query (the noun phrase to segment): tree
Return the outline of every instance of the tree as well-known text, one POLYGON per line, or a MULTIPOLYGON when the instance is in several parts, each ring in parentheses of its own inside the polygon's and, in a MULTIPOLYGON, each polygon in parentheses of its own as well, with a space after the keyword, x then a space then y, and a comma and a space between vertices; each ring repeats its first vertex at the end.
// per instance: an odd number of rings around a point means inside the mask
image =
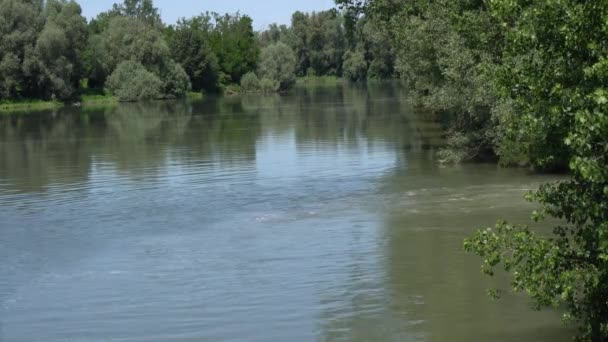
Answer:
POLYGON ((26 96, 30 95, 29 92, 35 88, 35 82, 25 75, 23 63, 27 55, 31 55, 39 33, 42 29, 44 25, 44 19, 42 15, 43 7, 43 2, 40 0, 33 1, 15 0, 2 0, 0 3, 0 99, 14 98, 22 95, 26 96))
POLYGON ((80 80, 83 74, 82 53, 86 45, 87 33, 86 20, 81 14, 81 8, 76 2, 63 0, 47 0, 46 5, 46 23, 37 40, 33 56, 28 62, 28 70, 31 75, 36 77, 39 88, 39 96, 43 98, 56 97, 60 99, 67 99, 72 98, 78 93, 80 80))
POLYGON ((170 60, 163 68, 160 74, 160 78, 162 82, 161 92, 165 98, 175 98, 184 97, 192 88, 190 79, 181 65, 170 60))
POLYGON ((262 50, 260 59, 259 72, 262 78, 272 80, 278 83, 278 90, 286 90, 292 87, 295 83, 295 76, 296 58, 290 47, 283 43, 279 42, 269 46, 262 50))
POLYGON ((0 98, 30 97, 47 99, 53 97, 61 99, 69 99, 77 94, 82 71, 81 55, 86 41, 86 20, 82 17, 80 6, 73 1, 60 0, 38 1, 26 1, 2 0, 0 6, 0 98))
POLYGON ((344 56, 344 60, 343 69, 344 77, 352 81, 356 81, 365 80, 367 76, 367 71, 368 67, 365 58, 364 53, 360 51, 347 51, 344 56))
POLYGON ((282 42, 288 45, 292 38, 292 32, 290 28, 285 25, 277 25, 276 23, 269 25, 268 29, 259 33, 258 38, 259 44, 261 48, 267 47, 269 45, 274 44, 278 42, 282 42))
POLYGON ((342 73, 342 60, 346 47, 346 40, 342 17, 335 9, 333 10, 309 13, 296 12, 292 15, 291 30, 291 36, 288 43, 296 55, 297 64, 296 67, 296 75, 303 76, 313 73, 316 75, 331 75, 340 76, 342 73))
POLYGON ((169 27, 167 36, 171 52, 174 59, 183 66, 190 78, 192 83, 192 89, 196 91, 216 91, 219 86, 219 64, 217 58, 210 45, 210 38, 213 28, 210 15, 204 14, 199 16, 188 19, 181 18, 175 27, 169 27))
POLYGON ((161 97, 161 90, 163 86, 163 82, 155 75, 147 70, 142 64, 132 61, 125 61, 120 63, 108 79, 106 83, 107 88, 110 93, 115 96, 121 101, 133 101, 149 99, 155 99, 161 97))
POLYGON ((251 72, 249 72, 242 77, 241 82, 241 89, 245 92, 255 92, 259 90, 260 90, 260 81, 255 73, 251 72))
MULTIPOLYGON (((191 82, 184 68, 172 59, 171 52, 163 34, 163 29, 157 9, 153 7, 152 2, 147 0, 126 0, 122 5, 115 4, 112 10, 99 15, 94 27, 90 28, 91 32, 102 29, 98 34, 94 34, 89 41, 88 55, 89 59, 89 84, 99 87, 104 86, 108 76, 114 74, 117 67, 125 62, 133 62, 141 66, 161 80, 161 84, 159 92, 161 97, 182 97, 191 89, 191 82)), ((138 74, 143 79, 150 79, 149 75, 142 72, 138 74)), ((117 90, 116 86, 107 88, 117 90)), ((174 32, 173 36, 182 35, 174 32)), ((180 40, 180 48, 184 43, 180 40)), ((125 74, 123 69, 119 75, 125 74)))
POLYGON ((221 16, 218 14, 214 13, 215 26, 210 41, 211 46, 218 59, 219 65, 222 72, 233 82, 239 83, 242 76, 251 70, 255 70, 259 54, 259 50, 252 25, 253 21, 249 16, 237 14, 233 15, 227 14, 221 16))
POLYGON ((507 41, 504 63, 500 66, 496 82, 503 95, 513 101, 518 114, 509 116, 509 124, 505 129, 508 136, 528 139, 536 165, 545 166, 568 160, 571 173, 569 180, 543 186, 528 198, 542 204, 542 211, 534 214, 536 221, 548 216, 561 220, 554 230, 554 235, 549 237, 538 234, 528 227, 516 226, 501 222, 493 229, 480 231, 465 243, 466 249, 485 258, 484 271, 490 275, 500 263, 506 270, 514 273, 513 287, 518 291, 526 291, 535 301, 537 308, 548 306, 563 306, 567 310, 565 318, 579 322, 582 327, 581 338, 596 342, 608 342, 608 139, 608 67, 607 50, 603 44, 608 28, 599 24, 608 21, 608 4, 604 1, 515 1, 497 0, 492 2, 492 13, 501 20, 507 31, 507 41))

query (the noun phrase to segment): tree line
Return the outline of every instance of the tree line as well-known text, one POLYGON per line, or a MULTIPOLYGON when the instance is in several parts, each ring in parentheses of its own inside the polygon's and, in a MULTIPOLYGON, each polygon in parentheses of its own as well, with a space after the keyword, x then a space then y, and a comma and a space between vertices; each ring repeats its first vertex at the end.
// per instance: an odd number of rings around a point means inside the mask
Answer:
POLYGON ((391 49, 386 49, 388 38, 374 23, 363 17, 354 19, 335 9, 312 13, 294 12, 290 25, 272 25, 264 32, 254 32, 250 16, 239 14, 204 13, 188 18, 182 18, 172 25, 164 24, 152 0, 124 0, 87 22, 78 3, 73 0, 0 0, 0 100, 31 99, 54 99, 66 101, 76 99, 84 92, 108 93, 126 101, 143 99, 183 97, 189 91, 217 92, 232 85, 242 84, 245 91, 285 91, 295 84, 296 77, 309 76, 334 76, 357 80, 369 78, 391 78, 394 73, 394 59, 391 49))
POLYGON ((578 1, 574 0, 336 0, 338 4, 356 16, 363 13, 385 31, 395 52, 395 70, 408 86, 415 102, 444 120, 452 132, 447 149, 439 155, 446 162, 492 156, 505 165, 528 165, 543 171, 568 171, 568 180, 542 186, 538 191, 528 194, 526 199, 540 203, 540 209, 532 214, 535 221, 553 217, 559 222, 548 236, 528 227, 499 222, 495 228, 482 230, 466 241, 464 248, 484 258, 483 271, 491 276, 500 265, 513 274, 513 290, 527 293, 534 301, 536 308, 555 307, 564 310, 565 321, 578 323, 581 328, 579 339, 597 342, 608 342, 608 85, 608 2, 601 0, 578 1))

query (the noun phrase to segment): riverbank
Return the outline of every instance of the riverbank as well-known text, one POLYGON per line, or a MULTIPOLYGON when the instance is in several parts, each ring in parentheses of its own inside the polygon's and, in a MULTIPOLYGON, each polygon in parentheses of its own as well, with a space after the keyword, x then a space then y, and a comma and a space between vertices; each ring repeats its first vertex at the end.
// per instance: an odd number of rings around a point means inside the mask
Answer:
POLYGON ((298 77, 296 83, 300 85, 335 85, 343 83, 343 79, 336 76, 307 76, 305 77, 298 77))
MULTIPOLYGON (((81 96, 80 101, 69 102, 37 100, 28 99, 7 101, 0 102, 0 114, 16 114, 26 113, 32 111, 55 110, 62 108, 71 106, 87 108, 91 108, 113 106, 119 104, 120 102, 117 98, 111 95, 94 94, 92 95, 85 95, 81 96)), ((199 92, 189 92, 185 97, 191 100, 200 100, 203 98, 203 94, 199 92)))
POLYGON ((30 100, 18 100, 16 101, 4 101, 0 102, 0 113, 9 113, 26 111, 39 110, 47 110, 56 109, 64 106, 64 103, 57 101, 30 100))

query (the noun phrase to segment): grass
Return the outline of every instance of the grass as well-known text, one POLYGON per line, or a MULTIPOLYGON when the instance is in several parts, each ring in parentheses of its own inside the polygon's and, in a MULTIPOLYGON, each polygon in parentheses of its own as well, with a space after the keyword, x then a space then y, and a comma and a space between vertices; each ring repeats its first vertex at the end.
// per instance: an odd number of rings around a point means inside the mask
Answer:
POLYGON ((90 109, 90 108, 105 107, 116 105, 119 102, 117 98, 111 95, 99 94, 85 94, 81 96, 81 103, 82 107, 90 109))
MULTIPOLYGON (((34 111, 53 110, 61 108, 71 104, 58 101, 51 101, 39 100, 25 99, 20 100, 0 101, 0 114, 22 113, 34 111)), ((116 97, 100 92, 85 91, 83 95, 80 97, 80 101, 73 101, 81 106, 81 107, 89 109, 104 108, 117 105, 119 102, 116 97)), ((199 100, 203 98, 203 94, 200 92, 189 92, 186 96, 187 99, 194 100, 199 100)))
POLYGON ((304 77, 299 77, 297 80, 297 84, 312 85, 336 85, 342 83, 342 79, 335 76, 306 76, 304 77))
POLYGON ((59 108, 64 106, 64 103, 57 101, 50 101, 27 99, 19 99, 21 100, 0 101, 0 113, 16 113, 29 111, 50 110, 59 108))
POLYGON ((203 99, 203 93, 201 92, 191 92, 193 91, 186 93, 186 98, 188 99, 195 100, 199 100, 203 99))

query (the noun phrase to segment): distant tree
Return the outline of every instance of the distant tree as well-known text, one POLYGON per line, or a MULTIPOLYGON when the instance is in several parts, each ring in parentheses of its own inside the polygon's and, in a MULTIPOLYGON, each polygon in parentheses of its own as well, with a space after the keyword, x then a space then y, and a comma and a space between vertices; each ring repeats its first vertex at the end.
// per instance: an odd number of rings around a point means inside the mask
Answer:
POLYGON ((276 92, 280 90, 280 84, 277 80, 266 78, 262 78, 260 81, 260 90, 265 93, 272 93, 276 92))
POLYGON ((262 78, 272 80, 278 83, 278 90, 286 90, 292 87, 295 83, 295 78, 296 58, 291 48, 282 42, 278 42, 263 49, 261 55, 259 68, 259 72, 262 78))
POLYGON ((166 34, 172 55, 175 60, 182 65, 192 82, 192 89, 196 91, 216 91, 219 86, 219 74, 220 70, 217 56, 211 47, 210 40, 213 28, 212 19, 210 15, 206 14, 188 19, 183 18, 178 21, 177 25, 169 27, 166 34))
POLYGON ((291 32, 289 43, 295 54, 297 62, 296 69, 296 75, 303 76, 309 74, 309 68, 313 68, 315 75, 341 75, 342 71, 342 58, 346 48, 346 40, 342 16, 335 10, 316 12, 309 14, 300 12, 296 12, 292 15, 291 32))
POLYGON ((86 46, 87 36, 86 19, 82 16, 80 7, 75 1, 57 0, 47 0, 45 9, 46 23, 36 43, 34 51, 36 61, 31 61, 30 68, 36 70, 41 97, 48 98, 53 96, 63 100, 75 97, 79 90, 79 84, 83 74, 82 52, 86 46))
POLYGON ((352 81, 356 81, 365 80, 367 76, 367 70, 368 68, 364 53, 361 51, 347 51, 344 56, 343 75, 348 79, 352 81))
POLYGON ((237 14, 234 15, 226 14, 225 15, 213 14, 215 25, 210 41, 211 46, 217 57, 221 71, 233 82, 239 83, 242 76, 251 70, 255 70, 259 54, 259 49, 253 29, 252 24, 252 20, 249 16, 237 14))
MULTIPOLYGON (((149 0, 126 0, 121 4, 115 4, 111 10, 98 16, 90 25, 89 32, 97 32, 89 40, 87 55, 89 75, 89 85, 100 87, 104 86, 109 75, 114 75, 118 65, 128 62, 132 62, 142 66, 160 80, 159 95, 165 97, 182 97, 191 89, 191 82, 188 74, 181 65, 172 58, 172 53, 165 39, 165 32, 157 10, 149 0)), ((189 41, 181 38, 189 33, 175 30, 168 36, 176 39, 171 41, 179 51, 172 51, 181 58, 185 53, 181 48, 188 47, 189 41)), ((149 75, 139 71, 139 79, 150 79, 149 75)), ((139 98, 137 91, 129 93, 129 97, 139 98)), ((117 86, 107 87, 116 92, 117 86)), ((124 75, 124 69, 118 75, 124 75)), ((135 89, 137 84, 131 84, 135 89)), ((153 92, 143 92, 148 95, 153 92)), ((200 86, 200 77, 197 81, 200 86)), ((186 62, 190 61, 184 57, 186 62)))
POLYGON ((160 74, 160 78, 163 83, 161 88, 161 92, 164 97, 174 98, 184 97, 192 88, 189 76, 188 75, 180 64, 176 63, 171 60, 167 62, 163 67, 160 74))
POLYGON ((160 98, 163 82, 157 76, 150 72, 140 63, 132 61, 125 61, 120 63, 114 71, 109 77, 106 83, 107 90, 121 101, 133 101, 160 98))
POLYGON ((274 44, 278 42, 282 42, 288 45, 292 38, 292 32, 290 28, 285 25, 270 24, 266 30, 259 33, 258 39, 261 49, 269 45, 274 44))
POLYGON ((22 97, 69 99, 77 94, 80 79, 82 75, 82 52, 87 40, 86 22, 79 5, 73 1, 60 0, 38 1, 26 1, 4 0, 0 2, 0 97, 7 98, 22 97))
POLYGON ((254 72, 249 72, 243 76, 241 80, 241 87, 242 91, 247 92, 255 92, 259 90, 260 90, 260 81, 257 76, 254 72))
POLYGON ((25 76, 24 64, 25 57, 32 55, 38 36, 44 25, 44 18, 42 14, 43 8, 43 1, 39 0, 35 1, 13 0, 2 0, 0 3, 0 99, 12 98, 24 95, 29 96, 28 92, 35 91, 36 85, 35 79, 25 76))

